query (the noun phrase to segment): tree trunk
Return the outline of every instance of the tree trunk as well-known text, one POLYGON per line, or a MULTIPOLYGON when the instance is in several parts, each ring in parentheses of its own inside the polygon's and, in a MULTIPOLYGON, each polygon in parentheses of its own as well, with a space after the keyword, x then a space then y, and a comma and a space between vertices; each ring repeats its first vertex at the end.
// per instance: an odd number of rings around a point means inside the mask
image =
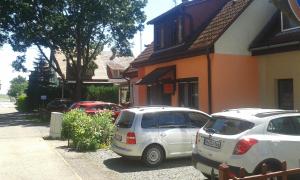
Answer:
POLYGON ((82 86, 81 80, 76 80, 76 86, 75 90, 76 88, 75 93, 75 101, 80 101, 81 97, 81 92, 82 94, 81 90, 82 86))
POLYGON ((82 53, 83 51, 82 46, 80 30, 79 26, 77 26, 76 31, 76 42, 77 62, 76 66, 77 64, 76 70, 77 68, 76 83, 75 100, 78 101, 80 101, 81 97, 82 79, 82 53))

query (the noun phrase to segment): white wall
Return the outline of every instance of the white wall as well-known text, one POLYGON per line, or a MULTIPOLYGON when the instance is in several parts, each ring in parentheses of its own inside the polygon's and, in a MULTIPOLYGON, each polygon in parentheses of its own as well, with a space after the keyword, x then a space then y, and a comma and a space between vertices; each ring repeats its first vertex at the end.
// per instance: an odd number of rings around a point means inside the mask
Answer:
POLYGON ((217 41, 215 44, 215 53, 225 54, 246 55, 250 55, 248 48, 251 43, 256 37, 274 14, 276 10, 275 6, 271 2, 270 0, 254 0, 242 14, 238 18, 225 32, 217 41))

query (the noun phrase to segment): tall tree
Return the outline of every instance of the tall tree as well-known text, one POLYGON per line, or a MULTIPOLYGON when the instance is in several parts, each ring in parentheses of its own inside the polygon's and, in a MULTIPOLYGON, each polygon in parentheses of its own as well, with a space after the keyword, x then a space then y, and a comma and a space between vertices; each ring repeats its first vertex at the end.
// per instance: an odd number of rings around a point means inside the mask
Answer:
POLYGON ((27 90, 26 91, 27 98, 26 101, 28 110, 33 110, 39 108, 39 107, 41 103, 41 99, 40 99, 42 95, 46 95, 48 101, 48 99, 52 99, 58 95, 58 88, 55 82, 55 77, 54 73, 49 66, 45 59, 41 54, 36 60, 34 63, 34 71, 32 71, 29 77, 29 81, 27 90))
MULTIPOLYGON (((103 50, 104 46, 110 46, 115 56, 127 55, 131 55, 131 43, 128 41, 133 38, 136 32, 143 29, 143 24, 146 18, 143 10, 148 0, 2 0, 0 8, 0 12, 4 14, 3 26, 4 32, 10 32, 9 42, 15 51, 26 51, 27 48, 33 45, 37 46, 40 52, 46 60, 64 81, 66 79, 54 54, 59 51, 64 54, 66 63, 69 69, 72 69, 76 82, 76 99, 79 100, 81 93, 81 85, 86 73, 90 73, 89 68, 91 67, 95 68, 94 61, 96 57, 103 50), (43 49, 51 49, 49 58, 43 49)), ((20 56, 17 60, 15 64, 21 64, 25 61, 25 57, 20 56)))
POLYGON ((15 78, 10 81, 10 88, 7 94, 8 95, 12 97, 15 97, 16 98, 20 95, 24 94, 27 87, 28 86, 28 82, 27 82, 26 78, 23 77, 19 75, 19 76, 15 78))

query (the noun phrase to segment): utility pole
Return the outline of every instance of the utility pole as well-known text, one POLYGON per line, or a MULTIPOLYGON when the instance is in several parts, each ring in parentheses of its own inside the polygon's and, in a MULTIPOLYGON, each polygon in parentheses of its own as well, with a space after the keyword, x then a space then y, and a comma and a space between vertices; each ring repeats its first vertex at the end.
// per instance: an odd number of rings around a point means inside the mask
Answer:
POLYGON ((175 6, 177 6, 177 0, 173 0, 175 6))
POLYGON ((140 30, 140 53, 141 53, 143 49, 142 48, 142 32, 140 30))

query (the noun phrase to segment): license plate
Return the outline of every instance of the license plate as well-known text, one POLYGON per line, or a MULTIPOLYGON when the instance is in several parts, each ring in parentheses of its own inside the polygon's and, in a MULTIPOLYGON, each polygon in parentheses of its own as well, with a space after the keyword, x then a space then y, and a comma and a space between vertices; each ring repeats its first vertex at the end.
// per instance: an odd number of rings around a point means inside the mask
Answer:
POLYGON ((220 140, 218 141, 208 138, 204 138, 204 145, 212 147, 219 149, 221 148, 221 141, 220 140))
POLYGON ((115 139, 119 141, 122 141, 122 136, 121 135, 115 134, 115 139))

